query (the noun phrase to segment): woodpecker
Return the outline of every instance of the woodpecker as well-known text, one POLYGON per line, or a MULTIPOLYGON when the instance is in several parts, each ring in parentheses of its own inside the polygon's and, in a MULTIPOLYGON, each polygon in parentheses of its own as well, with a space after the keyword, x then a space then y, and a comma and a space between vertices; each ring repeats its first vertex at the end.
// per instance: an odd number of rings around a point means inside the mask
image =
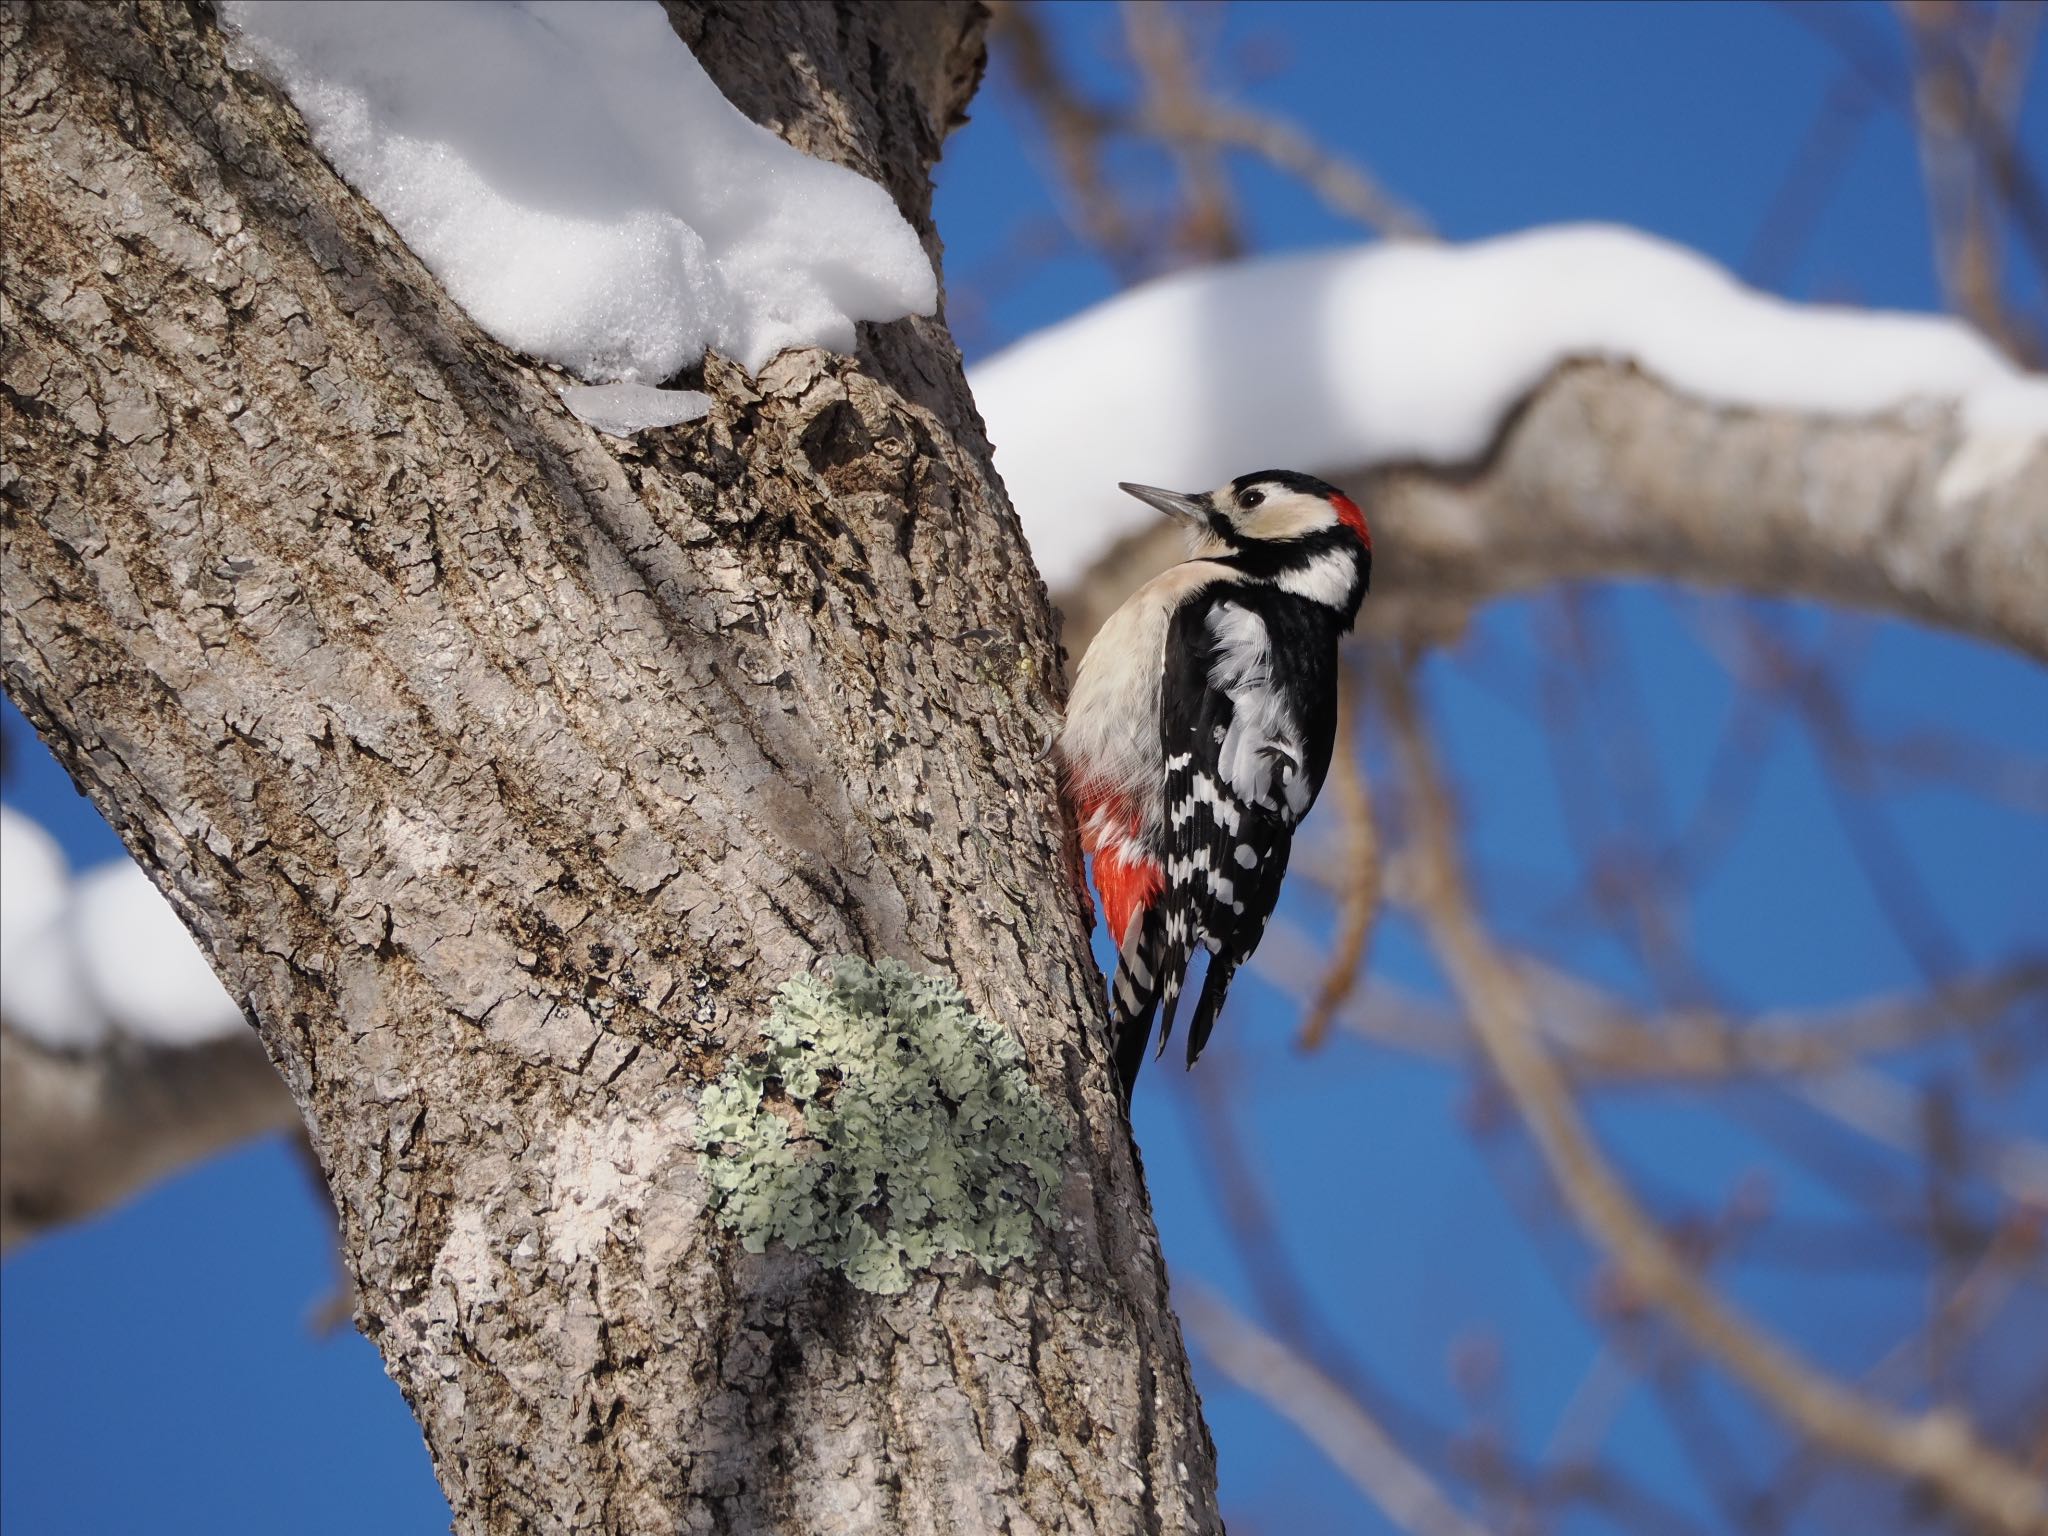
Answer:
POLYGON ((1216 490, 1194 496, 1126 482, 1119 488, 1186 525, 1190 557, 1142 586, 1102 626, 1080 663, 1059 743, 1062 774, 1118 954, 1111 1004, 1121 1086, 1127 1103, 1161 1006, 1160 1052, 1171 1034, 1180 992, 1196 943, 1212 956, 1187 1038, 1191 1067, 1209 1038, 1234 972, 1254 951, 1277 899, 1294 831, 1322 787, 1335 742, 1337 637, 1352 627, 1368 585, 1372 544, 1363 512, 1337 488, 1304 473, 1270 470, 1241 476, 1216 490))

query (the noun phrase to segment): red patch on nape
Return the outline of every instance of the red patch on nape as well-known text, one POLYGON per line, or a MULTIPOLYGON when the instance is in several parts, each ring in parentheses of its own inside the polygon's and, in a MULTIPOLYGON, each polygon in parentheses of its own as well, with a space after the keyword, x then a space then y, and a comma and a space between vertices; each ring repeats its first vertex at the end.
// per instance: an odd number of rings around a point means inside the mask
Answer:
POLYGON ((1117 947, 1123 947, 1132 924, 1164 890, 1164 875, 1159 862, 1144 851, 1139 839, 1139 819, 1122 796, 1076 785, 1074 797, 1084 850, 1093 857, 1094 882, 1117 947))
POLYGON ((1355 532, 1369 551, 1372 544, 1370 533, 1363 512, 1353 501, 1341 494, 1334 494, 1330 499, 1333 508, 1341 522, 1355 532))

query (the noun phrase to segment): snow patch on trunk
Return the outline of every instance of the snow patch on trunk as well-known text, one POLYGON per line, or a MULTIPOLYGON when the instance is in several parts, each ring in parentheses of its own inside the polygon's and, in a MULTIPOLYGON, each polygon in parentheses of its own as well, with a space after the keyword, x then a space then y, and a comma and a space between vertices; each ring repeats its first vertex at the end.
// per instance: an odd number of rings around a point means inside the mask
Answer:
POLYGON ((229 0, 220 9, 240 57, 281 84, 334 168, 376 206, 478 324, 503 344, 558 364, 592 382, 660 383, 714 348, 753 371, 785 347, 809 345, 852 351, 855 322, 933 312, 937 279, 916 234, 879 184, 798 151, 730 105, 651 0, 454 0, 229 0))

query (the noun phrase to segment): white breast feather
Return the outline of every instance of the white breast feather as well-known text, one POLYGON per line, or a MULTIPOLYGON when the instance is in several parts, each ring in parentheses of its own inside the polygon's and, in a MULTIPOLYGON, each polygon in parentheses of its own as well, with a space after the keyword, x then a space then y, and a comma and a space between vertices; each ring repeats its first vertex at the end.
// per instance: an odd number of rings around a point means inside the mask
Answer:
POLYGON ((1229 571, 1206 561, 1188 561, 1174 567, 1141 587, 1103 624, 1084 655, 1077 672, 1060 741, 1061 757, 1074 777, 1125 795, 1143 809, 1147 833, 1156 833, 1163 814, 1164 767, 1160 727, 1160 693, 1168 628, 1174 609, 1189 596, 1229 571))

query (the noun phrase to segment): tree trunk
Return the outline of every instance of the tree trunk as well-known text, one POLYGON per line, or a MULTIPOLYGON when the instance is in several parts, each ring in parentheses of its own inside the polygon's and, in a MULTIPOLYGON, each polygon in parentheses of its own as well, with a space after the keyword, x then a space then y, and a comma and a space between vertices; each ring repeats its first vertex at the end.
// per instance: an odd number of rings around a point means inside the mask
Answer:
MULTIPOLYGON (((291 105, 254 76, 231 70, 204 6, 142 1, 4 9, 4 579, 7 688, 189 921, 291 1087, 336 1200, 366 1330, 419 1416, 460 1531, 1179 1531, 1216 1529, 1213 1463, 1110 1073, 1067 826, 1042 750, 1055 632, 941 320, 866 328, 859 358, 787 353, 754 380, 712 358, 708 420, 624 446, 569 418, 546 371, 488 341, 312 148, 291 105), (1067 1135, 1062 1187, 1036 1256, 993 1271, 941 1259, 886 1296, 780 1245, 756 1256, 715 1220, 696 1135, 703 1086, 755 1049, 779 985, 843 954, 952 978, 982 1016, 1011 1034, 1067 1135)), ((981 11, 967 5, 671 7, 675 26, 736 103, 801 147, 879 179, 936 251, 926 173, 979 76, 981 11)))

